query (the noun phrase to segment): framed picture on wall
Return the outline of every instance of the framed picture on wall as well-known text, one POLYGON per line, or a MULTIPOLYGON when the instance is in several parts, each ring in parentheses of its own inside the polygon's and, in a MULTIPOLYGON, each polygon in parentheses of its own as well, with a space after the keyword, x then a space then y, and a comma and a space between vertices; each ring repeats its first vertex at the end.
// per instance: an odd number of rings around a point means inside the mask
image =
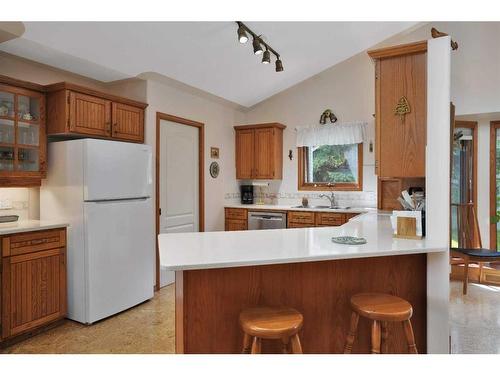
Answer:
POLYGON ((219 148, 215 147, 211 147, 210 150, 211 158, 215 159, 219 159, 219 148))

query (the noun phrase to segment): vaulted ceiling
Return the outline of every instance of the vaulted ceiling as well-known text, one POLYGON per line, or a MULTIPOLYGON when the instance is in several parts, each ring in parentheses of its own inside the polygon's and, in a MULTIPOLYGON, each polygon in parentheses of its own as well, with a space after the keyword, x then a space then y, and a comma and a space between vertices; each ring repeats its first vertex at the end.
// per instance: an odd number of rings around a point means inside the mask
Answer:
POLYGON ((258 34, 262 34, 264 40, 280 53, 284 64, 284 72, 275 72, 274 61, 268 65, 260 64, 261 57, 253 55, 251 40, 242 46, 237 39, 237 25, 232 22, 25 22, 25 31, 21 36, 0 44, 0 50, 105 82, 137 76, 142 73, 155 72, 244 106, 249 107, 358 53, 386 39, 415 25, 415 22, 245 22, 258 34))

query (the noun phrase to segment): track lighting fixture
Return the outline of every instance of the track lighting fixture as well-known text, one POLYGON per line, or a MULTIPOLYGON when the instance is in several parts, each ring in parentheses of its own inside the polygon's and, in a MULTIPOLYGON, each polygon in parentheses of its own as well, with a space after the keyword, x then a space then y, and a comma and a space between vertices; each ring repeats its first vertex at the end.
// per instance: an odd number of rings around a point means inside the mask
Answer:
POLYGON ((282 62, 279 57, 278 55, 276 62, 275 61, 275 66, 276 72, 282 72, 283 70, 283 66, 282 62))
POLYGON ((265 64, 269 64, 270 62, 270 53, 267 47, 266 48, 266 49, 263 54, 262 63, 265 64))
POLYGON ((262 46, 261 46, 259 37, 254 37, 253 40, 253 47, 254 53, 255 55, 259 55, 263 53, 262 46))
POLYGON ((236 21, 238 28, 237 33, 238 37, 238 41, 243 44, 248 41, 248 34, 252 35, 253 41, 252 43, 254 54, 257 55, 263 54, 261 62, 264 64, 270 64, 271 60, 271 52, 276 57, 275 66, 276 72, 281 72, 284 70, 282 61, 279 54, 270 46, 262 40, 261 35, 257 35, 251 30, 241 21, 236 21), (263 50, 263 46, 265 47, 265 51, 263 50))
POLYGON ((247 42, 248 41, 248 37, 244 28, 242 24, 238 22, 238 26, 239 25, 237 33, 238 33, 238 39, 241 44, 243 44, 247 42))

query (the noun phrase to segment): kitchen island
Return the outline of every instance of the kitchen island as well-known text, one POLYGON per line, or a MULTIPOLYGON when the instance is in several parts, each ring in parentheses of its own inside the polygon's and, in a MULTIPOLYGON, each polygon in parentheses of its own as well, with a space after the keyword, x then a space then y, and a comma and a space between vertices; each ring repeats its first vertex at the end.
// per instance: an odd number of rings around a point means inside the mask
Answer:
MULTIPOLYGON (((300 311, 304 317, 304 325, 300 335, 304 353, 342 353, 349 325, 350 311, 349 299, 353 294, 361 292, 381 292, 397 295, 411 302, 414 312, 412 322, 419 352, 426 353, 435 340, 443 342, 442 332, 429 332, 427 323, 432 319, 447 321, 447 317, 437 316, 447 310, 430 309, 428 303, 446 305, 443 293, 440 301, 429 301, 429 283, 429 255, 436 254, 446 256, 447 248, 428 239, 418 240, 393 239, 388 213, 369 212, 354 218, 340 227, 327 227, 248 231, 164 234, 159 235, 160 264, 176 272, 176 352, 181 353, 240 353, 243 336, 238 324, 238 314, 243 308, 260 305, 287 305, 300 311), (330 240, 334 236, 363 236, 368 244, 355 246, 335 244, 330 240)), ((406 343, 402 328, 395 324, 389 326, 388 350, 392 353, 406 352, 406 343)), ((352 352, 370 353, 370 331, 368 321, 361 318, 358 335, 352 352)), ((279 342, 264 341, 263 352, 280 352, 279 342)))

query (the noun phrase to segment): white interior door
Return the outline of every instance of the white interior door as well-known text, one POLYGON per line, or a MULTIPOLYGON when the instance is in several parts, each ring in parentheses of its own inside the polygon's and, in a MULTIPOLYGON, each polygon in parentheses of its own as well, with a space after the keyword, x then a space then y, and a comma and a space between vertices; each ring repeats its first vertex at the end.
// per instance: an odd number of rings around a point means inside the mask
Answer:
MULTIPOLYGON (((160 233, 193 232, 199 232, 199 128, 164 120, 161 120, 160 127, 160 206, 161 210, 160 221, 160 233)), ((160 280, 160 287, 174 281, 173 272, 161 271, 160 280)))

